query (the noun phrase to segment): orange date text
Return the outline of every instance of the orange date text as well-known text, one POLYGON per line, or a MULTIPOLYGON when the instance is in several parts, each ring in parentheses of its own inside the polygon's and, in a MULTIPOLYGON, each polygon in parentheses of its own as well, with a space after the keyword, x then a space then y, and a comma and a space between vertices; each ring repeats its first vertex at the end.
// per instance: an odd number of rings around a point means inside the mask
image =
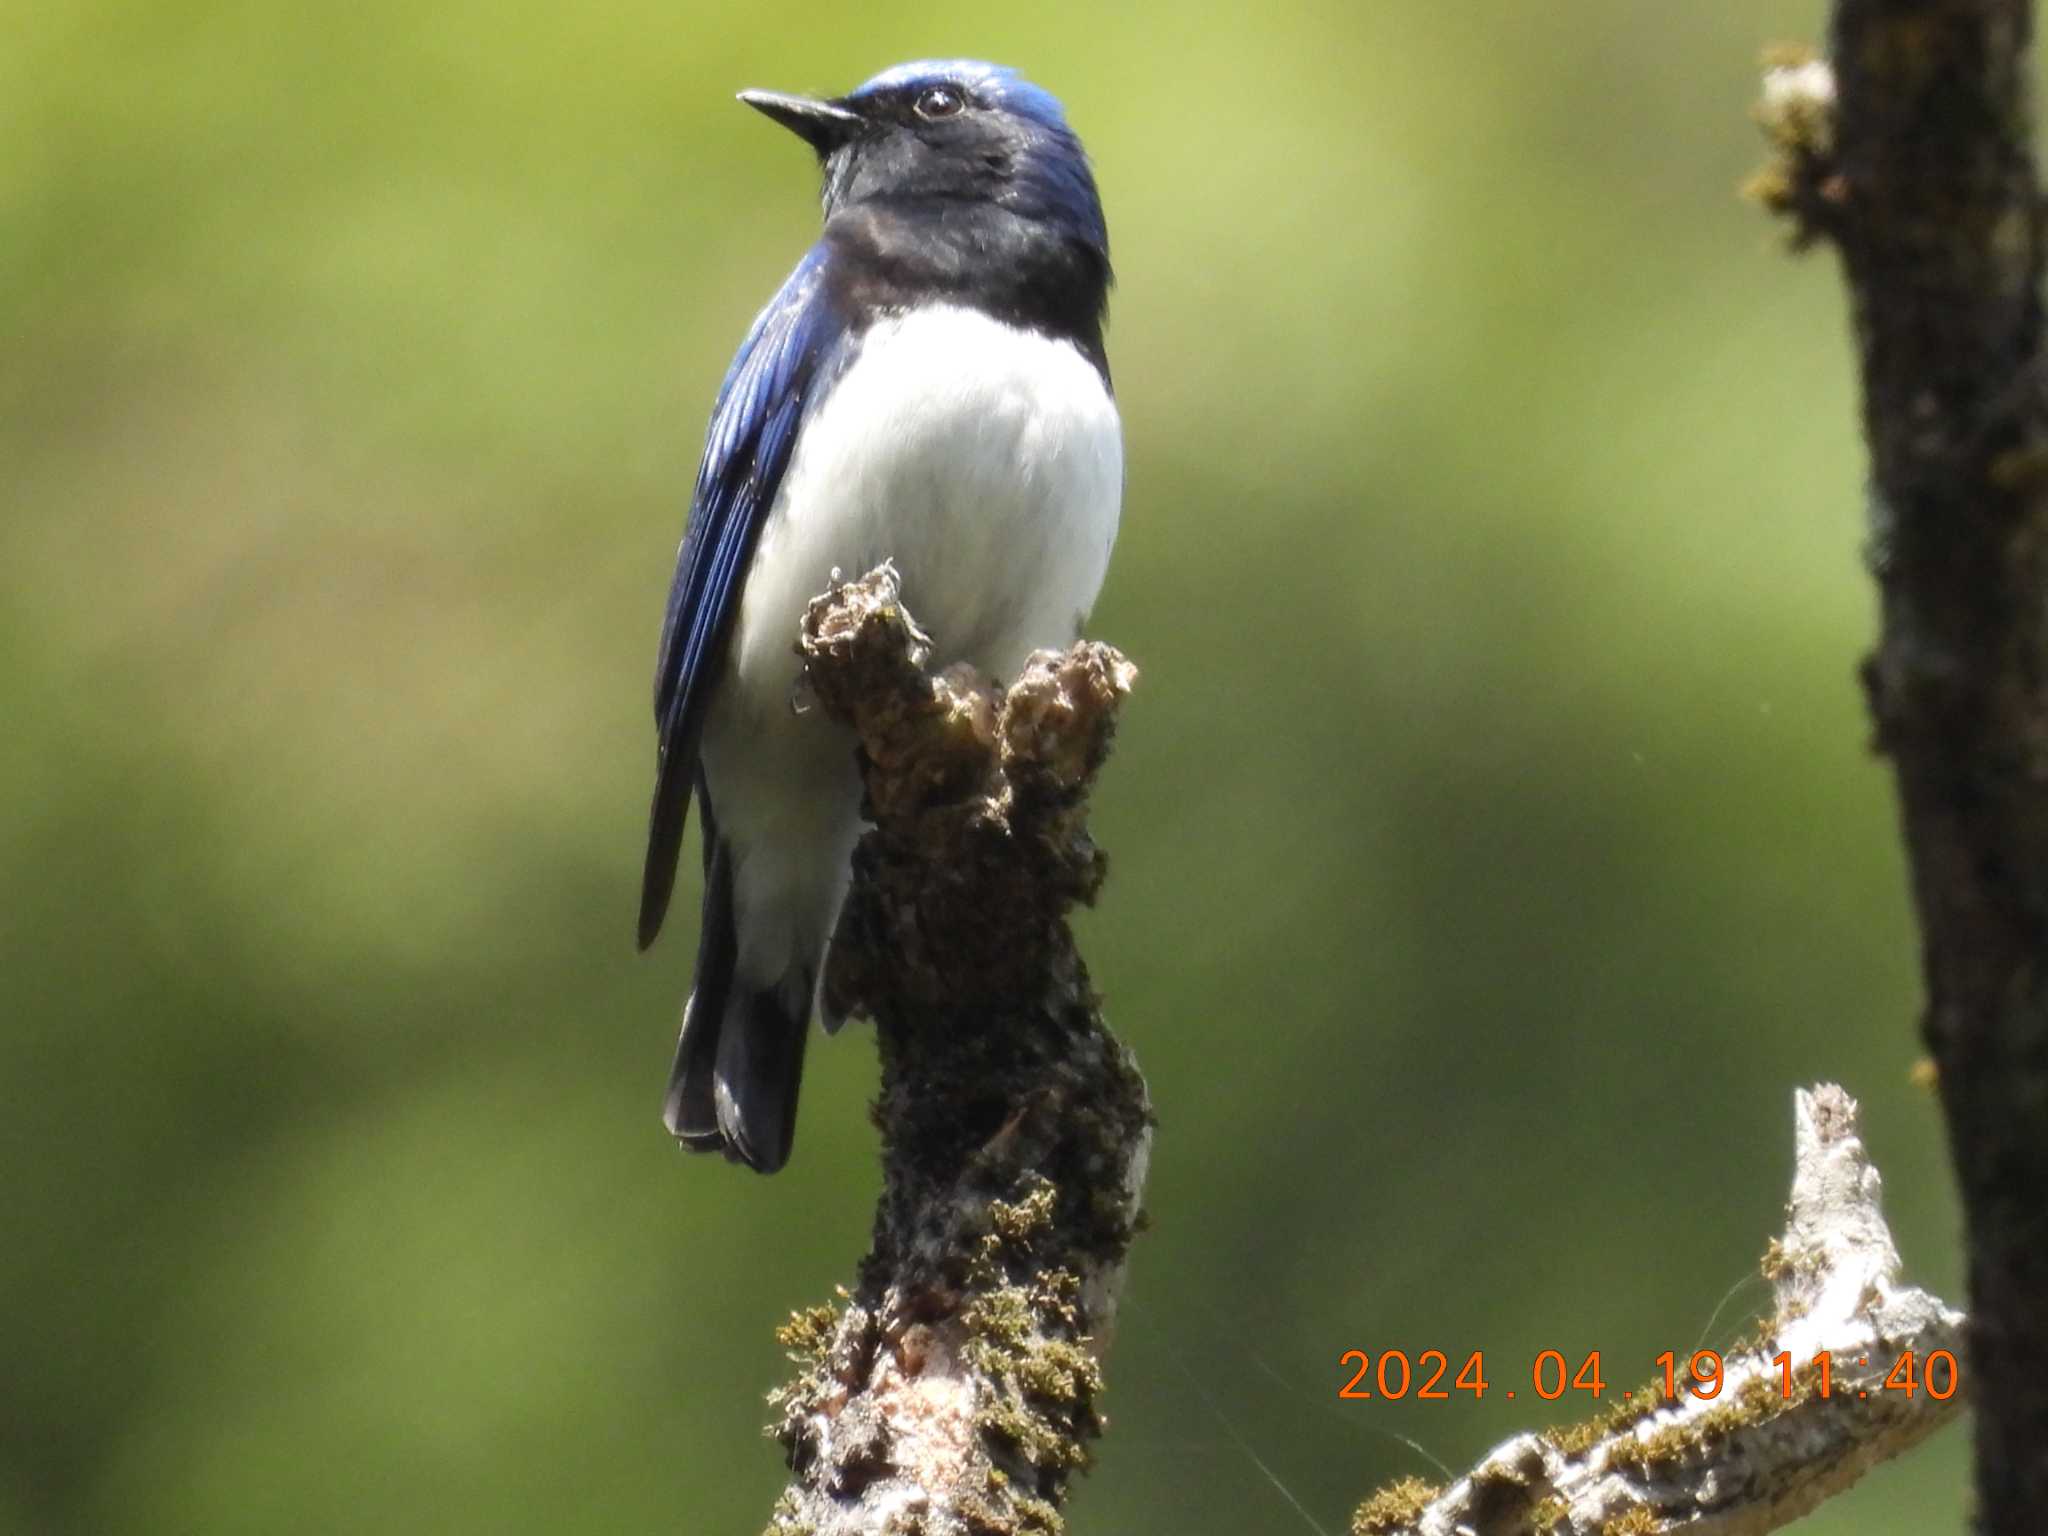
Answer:
MULTIPOLYGON (((1472 1351, 1458 1362, 1447 1352, 1430 1348, 1412 1356, 1404 1349, 1373 1352, 1352 1348, 1339 1355, 1341 1400, 1449 1400, 1461 1393, 1478 1400, 1495 1391, 1512 1400, 1520 1388, 1547 1402, 1575 1393, 1601 1399, 1609 1393, 1599 1350, 1571 1356, 1559 1350, 1540 1351, 1524 1368, 1500 1377, 1489 1377, 1483 1351, 1472 1351)), ((1956 1359, 1948 1349, 1919 1355, 1909 1349, 1893 1357, 1880 1382, 1852 1387, 1834 1380, 1838 1363, 1852 1363, 1865 1382, 1871 1356, 1840 1362, 1827 1350, 1801 1361, 1783 1352, 1769 1360, 1784 1399, 1849 1395, 1868 1397, 1874 1392, 1921 1393, 1943 1402, 1955 1394, 1960 1376, 1956 1359)), ((1720 1396, 1726 1381, 1726 1364, 1718 1351, 1699 1350, 1684 1358, 1668 1350, 1654 1360, 1655 1374, 1647 1386, 1619 1391, 1620 1398, 1711 1399, 1720 1396)))

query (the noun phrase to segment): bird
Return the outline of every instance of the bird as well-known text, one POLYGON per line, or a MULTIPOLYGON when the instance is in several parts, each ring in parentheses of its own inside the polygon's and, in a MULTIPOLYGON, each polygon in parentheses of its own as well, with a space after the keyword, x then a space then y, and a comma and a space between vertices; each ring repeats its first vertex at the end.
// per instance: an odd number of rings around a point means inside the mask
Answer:
POLYGON ((1123 435, 1103 340, 1112 269, 1106 223, 1090 162, 1058 99, 1011 68, 964 59, 903 63, 829 100, 750 89, 737 98, 806 142, 822 174, 822 231, 746 334, 716 396, 663 621, 655 678, 656 766, 639 913, 639 948, 653 944, 671 901, 691 799, 701 822, 703 893, 698 951, 663 1109, 666 1128, 680 1144, 772 1174, 789 1161, 806 1043, 814 1021, 830 1033, 842 1024, 820 985, 863 822, 861 781, 851 731, 800 704, 795 639, 806 604, 840 578, 893 562, 904 602, 933 640, 935 665, 966 661, 996 679, 1014 679, 1033 650, 1073 643, 1101 591, 1116 536, 1124 487, 1123 435))

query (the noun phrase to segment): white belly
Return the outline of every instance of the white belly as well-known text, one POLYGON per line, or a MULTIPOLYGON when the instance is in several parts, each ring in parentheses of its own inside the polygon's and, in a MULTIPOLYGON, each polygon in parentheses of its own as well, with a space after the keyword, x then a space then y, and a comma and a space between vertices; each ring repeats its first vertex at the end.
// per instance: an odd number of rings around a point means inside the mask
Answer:
POLYGON ((783 487, 756 549, 740 612, 733 663, 742 677, 765 684, 791 673, 790 650, 803 606, 827 586, 835 568, 851 578, 891 558, 903 576, 905 603, 935 639, 939 663, 966 659, 1007 679, 1033 647, 1070 643, 1100 589, 1117 528, 1123 475, 1120 427, 1114 404, 1094 368, 1072 344, 1017 330, 971 309, 932 307, 875 324, 861 341, 856 359, 804 425, 783 487))
POLYGON ((1007 681, 1035 647, 1068 645, 1077 635, 1103 582, 1118 522, 1123 474, 1121 434, 1114 403, 1092 365, 1072 344, 1017 330, 975 311, 946 306, 876 323, 825 400, 804 422, 790 468, 753 556, 725 673, 705 726, 703 761, 721 836, 733 847, 741 972, 763 984, 823 946, 836 916, 858 823, 859 789, 848 736, 815 714, 793 713, 794 642, 803 608, 839 572, 851 578, 890 558, 902 574, 904 602, 935 641, 935 665, 967 660, 1007 681))

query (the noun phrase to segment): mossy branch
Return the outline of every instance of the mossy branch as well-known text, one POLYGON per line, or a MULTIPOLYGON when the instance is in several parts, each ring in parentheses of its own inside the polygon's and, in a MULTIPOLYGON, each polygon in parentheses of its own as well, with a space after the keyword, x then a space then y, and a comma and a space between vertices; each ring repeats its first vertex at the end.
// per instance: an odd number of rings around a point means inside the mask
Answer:
POLYGON ((2048 1098, 2048 450, 2048 377, 2041 289, 2048 230, 2036 168, 2031 94, 2033 9, 2028 0, 1834 0, 1828 57, 1775 59, 1760 112, 1777 154, 1754 188, 1765 204, 1790 217, 1798 243, 1828 242, 1840 253, 1852 308, 1869 456, 1869 562, 1882 599, 1879 641, 1862 670, 1878 748, 1895 768, 1927 989, 1922 1031, 1938 1072, 1968 1239, 1978 1529, 1988 1536, 2039 1532, 2048 1494, 2048 1136, 2041 1131, 2048 1098))
POLYGON ((826 982, 837 1004, 876 1018, 883 1080, 874 1115, 881 1132, 884 1180, 870 1252, 838 1304, 799 1314, 780 1332, 799 1374, 771 1399, 793 1477, 767 1528, 784 1536, 1002 1536, 1060 1531, 1066 1489, 1100 1431, 1101 1360, 1141 1196, 1153 1118, 1136 1061, 1104 1026, 1065 915, 1100 889, 1106 861, 1086 833, 1086 795, 1108 752, 1118 708, 1137 674, 1115 650, 1094 643, 1036 655, 1006 691, 964 668, 927 673, 928 644, 900 602, 896 573, 887 565, 814 601, 803 622, 804 688, 858 736, 872 830, 862 839, 826 982))
POLYGON ((1879 1463, 1910 1448, 1959 1413, 1968 1370, 1958 1367, 1962 1318, 1926 1291, 1899 1286, 1899 1258, 1879 1206, 1880 1179, 1857 1135, 1857 1105, 1839 1087, 1824 1085, 1796 1096, 1796 1163, 1785 1234, 1771 1245, 1763 1266, 1775 1289, 1774 1316, 1747 1345, 1726 1354, 1715 1395, 1703 1397, 1714 1375, 1676 1376, 1677 1400, 1666 1399, 1661 1381, 1636 1390, 1600 1421, 1508 1440, 1446 1491, 1408 1480, 1374 1495, 1353 1518, 1354 1536, 1754 1536, 1789 1525, 1879 1463), (1910 1350, 1915 1389, 1884 1383, 1910 1350), (1828 1355, 1825 1395, 1817 1356, 1828 1355))

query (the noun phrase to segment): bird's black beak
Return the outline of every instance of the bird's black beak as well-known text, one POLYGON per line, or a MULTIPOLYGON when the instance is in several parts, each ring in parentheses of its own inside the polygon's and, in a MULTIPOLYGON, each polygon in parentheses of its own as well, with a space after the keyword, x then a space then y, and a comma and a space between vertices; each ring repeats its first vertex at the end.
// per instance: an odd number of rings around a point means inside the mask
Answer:
POLYGON ((831 102, 760 90, 739 92, 738 99, 804 139, 823 158, 850 140, 863 121, 857 113, 831 102))

